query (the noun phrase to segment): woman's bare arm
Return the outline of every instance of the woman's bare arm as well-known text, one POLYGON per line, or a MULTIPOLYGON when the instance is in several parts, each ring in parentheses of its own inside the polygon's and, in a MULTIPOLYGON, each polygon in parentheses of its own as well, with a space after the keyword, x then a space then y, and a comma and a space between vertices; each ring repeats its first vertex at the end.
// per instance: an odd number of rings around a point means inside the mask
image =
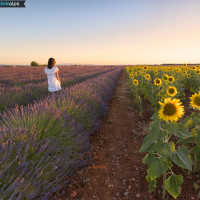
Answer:
POLYGON ((58 70, 56 73, 56 76, 58 80, 60 83, 61 85, 60 79, 58 74, 58 70))

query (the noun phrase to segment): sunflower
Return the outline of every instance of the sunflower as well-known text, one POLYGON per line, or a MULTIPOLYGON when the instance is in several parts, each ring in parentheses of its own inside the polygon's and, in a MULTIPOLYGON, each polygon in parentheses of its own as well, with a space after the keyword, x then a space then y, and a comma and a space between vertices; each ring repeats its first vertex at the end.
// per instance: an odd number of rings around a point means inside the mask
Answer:
POLYGON ((159 78, 157 78, 154 80, 154 84, 157 86, 158 86, 162 84, 162 80, 159 78))
POLYGON ((187 74, 187 71, 183 71, 183 74, 187 74))
POLYGON ((149 68, 146 66, 144 66, 144 70, 147 70, 149 68))
POLYGON ((142 71, 139 72, 143 77, 144 73, 143 71, 142 71))
POLYGON ((189 74, 187 74, 187 78, 190 78, 192 76, 189 74))
POLYGON ((146 80, 150 79, 150 75, 148 74, 146 74, 145 77, 145 79, 148 79, 146 80))
POLYGON ((173 76, 168 76, 168 81, 171 83, 175 82, 173 81, 175 80, 173 76))
POLYGON ((196 94, 192 95, 193 96, 189 98, 191 99, 190 105, 194 108, 198 108, 200 111, 200 90, 198 94, 194 93, 196 94))
POLYGON ((168 80, 168 75, 166 74, 165 73, 162 77, 163 80, 166 81, 168 80))
POLYGON ((175 96, 177 94, 177 90, 176 87, 172 86, 170 86, 167 90, 167 94, 170 96, 175 96))
POLYGON ((158 71, 154 71, 154 74, 157 75, 158 75, 158 71))
POLYGON ((196 70, 196 67, 194 66, 193 65, 192 70, 196 70))
POLYGON ((165 121, 178 121, 178 119, 182 117, 184 113, 184 108, 185 107, 181 106, 181 103, 179 99, 175 99, 171 100, 171 98, 165 98, 164 101, 164 103, 159 102, 159 103, 161 106, 160 110, 158 111, 159 117, 159 119, 163 119, 165 121))
POLYGON ((198 68, 196 71, 196 74, 200 74, 200 70, 198 68))
POLYGON ((133 82, 134 85, 138 85, 138 80, 134 79, 133 82))
POLYGON ((130 73, 130 77, 133 78, 134 78, 134 77, 133 73, 130 73))

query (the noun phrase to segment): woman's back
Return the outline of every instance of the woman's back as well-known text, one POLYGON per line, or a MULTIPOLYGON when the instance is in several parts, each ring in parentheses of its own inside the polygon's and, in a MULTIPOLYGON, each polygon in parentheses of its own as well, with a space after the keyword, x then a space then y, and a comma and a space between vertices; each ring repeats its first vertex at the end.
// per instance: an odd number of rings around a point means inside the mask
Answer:
POLYGON ((56 76, 56 72, 60 70, 55 66, 50 69, 47 68, 47 66, 44 70, 44 71, 47 75, 48 79, 48 89, 50 92, 54 92, 62 89, 58 80, 56 76))

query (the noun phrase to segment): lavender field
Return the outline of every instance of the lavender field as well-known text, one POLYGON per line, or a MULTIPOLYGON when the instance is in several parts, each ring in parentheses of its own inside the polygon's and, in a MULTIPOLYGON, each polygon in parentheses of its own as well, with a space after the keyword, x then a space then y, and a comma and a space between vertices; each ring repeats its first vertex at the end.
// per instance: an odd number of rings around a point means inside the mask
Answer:
MULTIPOLYGON (((49 94, 47 84, 47 79, 46 75, 43 71, 45 67, 1 67, 0 70, 1 77, 0 78, 0 111, 11 108, 15 106, 15 104, 22 105, 26 105, 36 100, 49 94)), ((62 84, 62 88, 68 87, 75 84, 97 76, 108 71, 113 69, 95 66, 59 66, 60 72, 60 77, 62 84)))
POLYGON ((64 188, 69 182, 71 177, 77 170, 90 164, 91 160, 91 150, 89 136, 95 133, 98 129, 101 122, 101 118, 107 114, 108 109, 107 105, 108 101, 112 96, 113 92, 122 71, 122 67, 110 67, 106 68, 102 67, 87 66, 77 67, 64 67, 59 67, 59 73, 62 85, 62 92, 59 94, 49 93, 47 89, 47 79, 46 75, 42 73, 44 69, 35 67, 14 69, 13 68, 5 69, 0 69, 0 73, 4 74, 0 79, 0 91, 1 95, 0 100, 0 173, 0 199, 7 199, 11 200, 22 199, 49 199, 51 194, 64 188))

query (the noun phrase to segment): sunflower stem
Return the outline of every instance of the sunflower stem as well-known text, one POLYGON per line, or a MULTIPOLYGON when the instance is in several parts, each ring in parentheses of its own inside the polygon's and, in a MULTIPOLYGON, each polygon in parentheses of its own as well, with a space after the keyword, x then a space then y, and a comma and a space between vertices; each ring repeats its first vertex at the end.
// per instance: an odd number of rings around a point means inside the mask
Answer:
POLYGON ((198 159, 194 158, 194 173, 198 172, 197 171, 197 160, 198 159))
POLYGON ((162 200, 165 200, 166 191, 166 187, 165 183, 166 179, 166 171, 163 175, 163 183, 162 190, 163 188, 162 196, 162 200))

